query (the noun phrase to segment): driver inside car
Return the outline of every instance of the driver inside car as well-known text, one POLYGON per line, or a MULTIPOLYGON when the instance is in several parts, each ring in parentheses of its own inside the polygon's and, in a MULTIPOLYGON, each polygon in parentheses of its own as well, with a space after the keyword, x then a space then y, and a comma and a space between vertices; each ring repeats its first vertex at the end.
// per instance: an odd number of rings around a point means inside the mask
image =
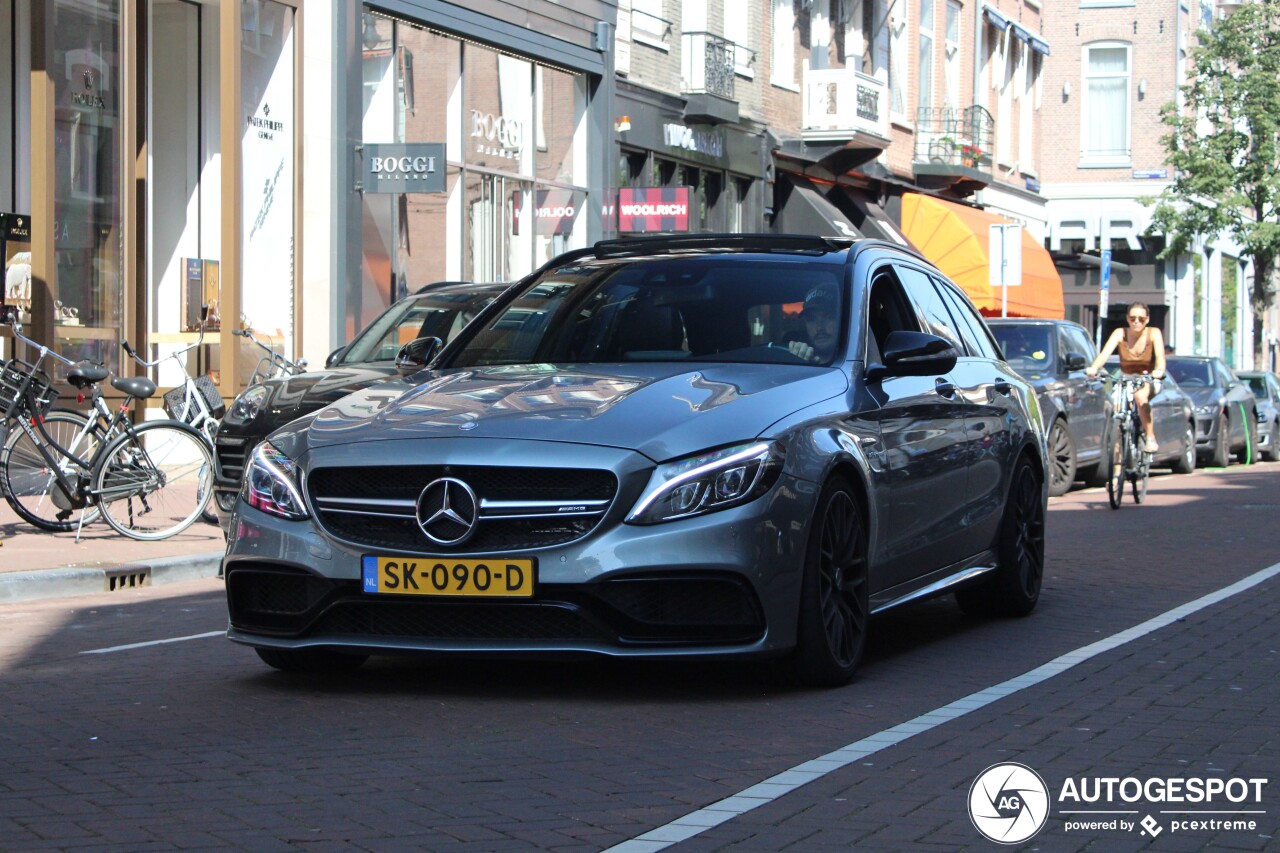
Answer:
POLYGON ((838 341, 838 305, 834 288, 826 285, 812 288, 806 296, 801 316, 805 326, 807 341, 799 340, 788 342, 788 349, 793 355, 810 362, 828 362, 833 355, 838 341))

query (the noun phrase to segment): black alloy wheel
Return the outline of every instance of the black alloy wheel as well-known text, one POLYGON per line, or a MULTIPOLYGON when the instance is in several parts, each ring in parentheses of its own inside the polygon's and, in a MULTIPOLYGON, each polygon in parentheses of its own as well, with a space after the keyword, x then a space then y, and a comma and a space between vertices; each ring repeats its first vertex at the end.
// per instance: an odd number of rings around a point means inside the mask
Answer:
POLYGON ((835 477, 826 484, 819 498, 810 534, 803 575, 795 657, 795 672, 799 682, 807 686, 841 686, 851 680, 864 650, 869 616, 867 541, 863 520, 850 484, 843 477, 835 477))
POLYGON ((1125 482, 1125 452, 1128 444, 1127 431, 1122 425, 1117 424, 1108 443, 1106 454, 1108 468, 1107 489, 1110 506, 1114 509, 1119 509, 1122 501, 1125 482))
POLYGON ((1194 424, 1189 422, 1184 432, 1183 440, 1184 444, 1182 452, 1172 463, 1172 471, 1177 474, 1188 474, 1194 471, 1197 459, 1194 424))
POLYGON ((1048 439, 1049 455, 1049 494, 1054 497, 1062 495, 1068 491, 1075 480, 1077 469, 1076 447, 1063 419, 1059 418, 1055 420, 1048 439))
POLYGON ((1230 420, 1224 411, 1218 419, 1218 433, 1211 460, 1212 467, 1225 468, 1229 466, 1230 446, 1230 420))
POLYGON ((1045 504, 1042 499, 1041 480, 1030 460, 1024 456, 1018 462, 1013 476, 997 543, 998 569, 980 584, 956 591, 957 602, 967 614, 1017 617, 1029 615, 1037 604, 1043 580, 1045 504))

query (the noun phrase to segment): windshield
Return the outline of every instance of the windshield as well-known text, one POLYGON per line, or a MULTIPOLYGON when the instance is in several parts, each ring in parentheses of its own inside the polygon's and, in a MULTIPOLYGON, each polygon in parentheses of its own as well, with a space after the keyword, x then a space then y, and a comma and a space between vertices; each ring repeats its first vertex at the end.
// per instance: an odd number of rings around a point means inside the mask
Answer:
POLYGON ((997 340, 1009 365, 1020 372, 1045 372, 1051 370, 1053 354, 1052 344, 1055 328, 1047 325, 1031 325, 993 324, 989 327, 997 340))
POLYGON ((419 337, 434 336, 447 343, 486 305, 494 298, 495 294, 487 291, 462 291, 411 296, 391 306, 354 340, 338 363, 344 365, 375 362, 392 362, 403 345, 419 337))
POLYGON ((1208 387, 1213 384, 1211 367, 1210 363, 1206 361, 1175 359, 1169 359, 1166 364, 1168 373, 1174 376, 1180 385, 1187 387, 1208 387))
POLYGON ((741 256, 649 257, 637 260, 585 261, 550 271, 529 284, 518 297, 480 328, 469 330, 462 348, 448 356, 448 367, 545 363, 574 364, 692 360, 727 362, 831 364, 841 342, 845 315, 842 283, 843 263, 816 263, 813 258, 744 261, 741 256))
POLYGON ((1258 399, 1266 399, 1268 395, 1267 387, 1265 377, 1260 375, 1248 376, 1242 375, 1240 378, 1244 380, 1258 399))

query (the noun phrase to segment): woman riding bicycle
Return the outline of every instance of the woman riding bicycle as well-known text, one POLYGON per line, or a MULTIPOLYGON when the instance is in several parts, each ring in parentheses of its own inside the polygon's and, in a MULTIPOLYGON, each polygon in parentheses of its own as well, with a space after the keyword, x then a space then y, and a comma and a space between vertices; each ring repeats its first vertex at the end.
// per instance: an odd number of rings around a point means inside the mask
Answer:
MULTIPOLYGON (((1110 355, 1118 349, 1121 372, 1126 375, 1150 375, 1154 380, 1165 376, 1165 346, 1160 329, 1149 326, 1149 308, 1141 302, 1133 302, 1127 308, 1127 328, 1115 330, 1095 360, 1086 370, 1086 375, 1095 376, 1110 355)), ((1150 404, 1152 385, 1144 384, 1134 390, 1134 399, 1145 435, 1145 451, 1152 454, 1159 449, 1155 436, 1150 404)))

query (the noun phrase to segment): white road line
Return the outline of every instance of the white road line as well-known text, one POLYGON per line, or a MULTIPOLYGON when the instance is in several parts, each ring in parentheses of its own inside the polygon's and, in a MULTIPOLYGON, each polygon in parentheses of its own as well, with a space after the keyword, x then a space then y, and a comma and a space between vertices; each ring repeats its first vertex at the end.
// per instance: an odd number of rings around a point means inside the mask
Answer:
POLYGON ((101 654, 124 651, 153 646, 205 638, 225 636, 226 630, 221 630, 201 634, 150 641, 84 651, 80 654, 101 654))
POLYGON ((1012 679, 977 692, 921 716, 852 743, 818 758, 805 762, 740 792, 610 848, 602 853, 655 853, 771 802, 807 784, 889 747, 1047 680, 1097 656, 1145 636, 1199 611, 1260 584, 1280 574, 1279 563, 1228 586, 1164 613, 1138 625, 1066 654, 1012 679))

